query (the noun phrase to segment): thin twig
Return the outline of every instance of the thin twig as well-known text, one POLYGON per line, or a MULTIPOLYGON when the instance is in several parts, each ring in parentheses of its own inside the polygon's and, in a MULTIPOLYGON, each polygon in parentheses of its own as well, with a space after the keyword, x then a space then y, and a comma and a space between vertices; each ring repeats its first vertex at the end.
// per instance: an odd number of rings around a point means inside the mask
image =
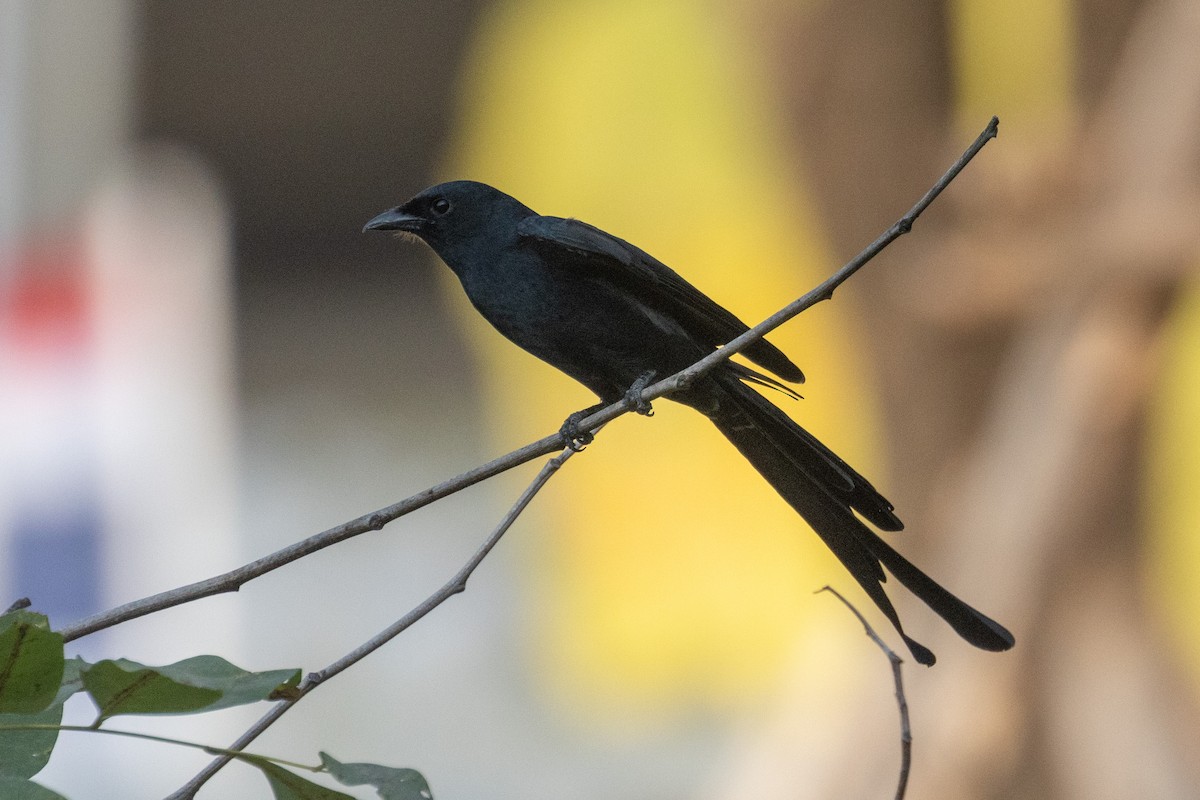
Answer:
POLYGON ((230 749, 221 748, 197 742, 139 732, 91 726, 48 724, 1 724, 0 733, 15 731, 72 732, 125 737, 201 750, 211 755, 218 754, 227 754, 232 758, 251 758, 314 773, 323 771, 323 765, 309 765, 285 759, 257 754, 248 754, 230 749))
POLYGON ((369 531, 378 531, 386 524, 438 500, 539 457, 555 452, 563 446, 562 437, 555 433, 393 504, 309 537, 226 573, 122 605, 64 627, 59 631, 67 642, 132 619, 206 597, 238 590, 246 583, 294 561, 337 543, 369 531))
POLYGON ((318 671, 308 674, 298 686, 294 695, 280 702, 254 724, 221 755, 211 762, 183 787, 166 800, 183 800, 192 798, 202 785, 235 757, 234 753, 242 750, 292 707, 318 686, 350 667, 384 645, 454 595, 465 591, 468 579, 538 492, 575 452, 569 447, 547 463, 520 496, 489 536, 466 563, 449 581, 401 618, 354 650, 318 671))
MULTIPOLYGON (((866 248, 826 280, 809 292, 692 366, 649 387, 642 393, 642 399, 648 402, 659 396, 685 388, 726 359, 764 337, 768 333, 819 302, 830 299, 837 288, 896 239, 910 231, 917 219, 985 145, 998 134, 999 118, 994 116, 976 139, 959 158, 909 211, 866 248)), ((611 410, 612 406, 581 422, 580 428, 585 428, 596 418, 611 410)))
POLYGON ((901 666, 903 661, 876 633, 860 611, 835 589, 827 585, 817 592, 828 591, 840 600, 858 619, 863 626, 866 633, 886 655, 891 665, 895 687, 895 694, 899 710, 901 733, 901 766, 895 800, 903 800, 907 787, 911 765, 912 740, 908 708, 903 686, 901 666))
MULTIPOLYGON (((539 457, 556 451, 564 444, 557 432, 401 501, 324 531, 226 573, 134 601, 81 620, 59 630, 67 642, 138 617, 206 597, 238 590, 244 584, 296 560, 347 539, 369 531, 377 531, 390 522, 435 501, 539 457)), ((915 221, 988 141, 997 135, 999 120, 995 117, 964 153, 911 210, 853 259, 814 289, 690 367, 646 388, 641 399, 646 402, 687 387, 701 376, 808 308, 831 297, 839 286, 898 237, 910 231, 915 221)), ((594 431, 607 422, 630 411, 629 403, 622 400, 596 412, 579 422, 579 430, 594 431)))

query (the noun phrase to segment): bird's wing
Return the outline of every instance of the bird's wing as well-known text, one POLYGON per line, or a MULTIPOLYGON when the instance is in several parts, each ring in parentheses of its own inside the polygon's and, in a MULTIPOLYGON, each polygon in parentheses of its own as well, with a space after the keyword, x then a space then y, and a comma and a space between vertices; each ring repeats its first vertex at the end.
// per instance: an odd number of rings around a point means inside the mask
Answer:
MULTIPOLYGON (((606 279, 629 289, 642 299, 677 320, 683 328, 709 346, 715 347, 725 344, 749 329, 746 325, 668 267, 632 244, 578 220, 534 215, 518 223, 517 231, 522 240, 543 252, 551 263, 561 263, 569 253, 571 265, 594 270, 606 279)), ((764 339, 741 351, 748 359, 786 380, 799 383, 804 381, 803 373, 784 353, 764 339)))

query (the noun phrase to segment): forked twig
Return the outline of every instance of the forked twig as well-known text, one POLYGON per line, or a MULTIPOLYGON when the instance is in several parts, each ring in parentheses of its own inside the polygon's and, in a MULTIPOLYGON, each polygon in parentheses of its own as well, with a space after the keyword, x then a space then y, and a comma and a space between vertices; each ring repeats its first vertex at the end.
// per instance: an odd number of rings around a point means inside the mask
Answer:
POLYGON ((227 752, 217 757, 186 784, 166 800, 184 800, 193 797, 203 784, 233 759, 233 752, 241 751, 296 704, 321 684, 352 666, 391 640, 454 595, 465 591, 468 579, 545 484, 575 452, 568 448, 549 461, 522 493, 497 526, 466 563, 453 577, 421 603, 391 625, 355 649, 318 671, 309 673, 297 687, 293 696, 279 702, 231 745, 227 752))
POLYGON ((895 687, 895 694, 899 710, 901 733, 901 766, 895 800, 904 800, 911 767, 911 758, 912 740, 908 708, 903 686, 901 666, 903 661, 877 634, 859 610, 835 589, 827 585, 818 592, 828 591, 840 600, 858 619, 863 626, 866 633, 886 655, 891 665, 895 687))

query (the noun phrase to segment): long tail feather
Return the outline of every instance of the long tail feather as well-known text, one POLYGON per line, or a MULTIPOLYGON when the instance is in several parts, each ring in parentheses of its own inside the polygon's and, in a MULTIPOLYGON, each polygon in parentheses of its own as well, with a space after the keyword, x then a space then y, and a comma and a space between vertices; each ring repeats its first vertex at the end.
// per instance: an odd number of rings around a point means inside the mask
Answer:
POLYGON ((903 528, 891 505, 872 485, 768 400, 737 380, 736 373, 714 375, 715 403, 696 404, 754 467, 812 527, 891 622, 919 663, 930 665, 936 660, 932 651, 905 635, 898 614, 881 586, 886 580, 883 566, 972 645, 991 651, 1008 650, 1015 640, 1004 627, 959 599, 894 550, 856 516, 854 510, 884 531, 903 528))

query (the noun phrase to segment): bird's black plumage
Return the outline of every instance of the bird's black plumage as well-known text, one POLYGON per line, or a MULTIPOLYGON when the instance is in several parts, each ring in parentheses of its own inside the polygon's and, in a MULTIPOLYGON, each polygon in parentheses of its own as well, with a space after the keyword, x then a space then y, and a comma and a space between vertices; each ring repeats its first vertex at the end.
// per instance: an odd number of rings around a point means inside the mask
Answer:
MULTIPOLYGON (((685 368, 747 330, 747 326, 662 263, 631 244, 578 220, 541 216, 510 196, 480 182, 457 181, 434 186, 368 222, 364 230, 401 230, 424 240, 458 276, 471 303, 493 326, 514 343, 586 385, 606 404, 620 400, 633 384, 648 373, 663 378, 685 368)), ((890 503, 864 478, 747 383, 783 384, 742 364, 727 362, 672 398, 703 413, 821 537, 899 632, 918 662, 932 665, 934 654, 904 633, 899 617, 883 589, 884 567, 973 645, 989 650, 1007 650, 1015 641, 1004 627, 962 602, 896 552, 858 517, 887 532, 903 528, 890 503)), ((762 339, 742 352, 751 362, 787 381, 803 382, 802 371, 772 344, 762 339)))

